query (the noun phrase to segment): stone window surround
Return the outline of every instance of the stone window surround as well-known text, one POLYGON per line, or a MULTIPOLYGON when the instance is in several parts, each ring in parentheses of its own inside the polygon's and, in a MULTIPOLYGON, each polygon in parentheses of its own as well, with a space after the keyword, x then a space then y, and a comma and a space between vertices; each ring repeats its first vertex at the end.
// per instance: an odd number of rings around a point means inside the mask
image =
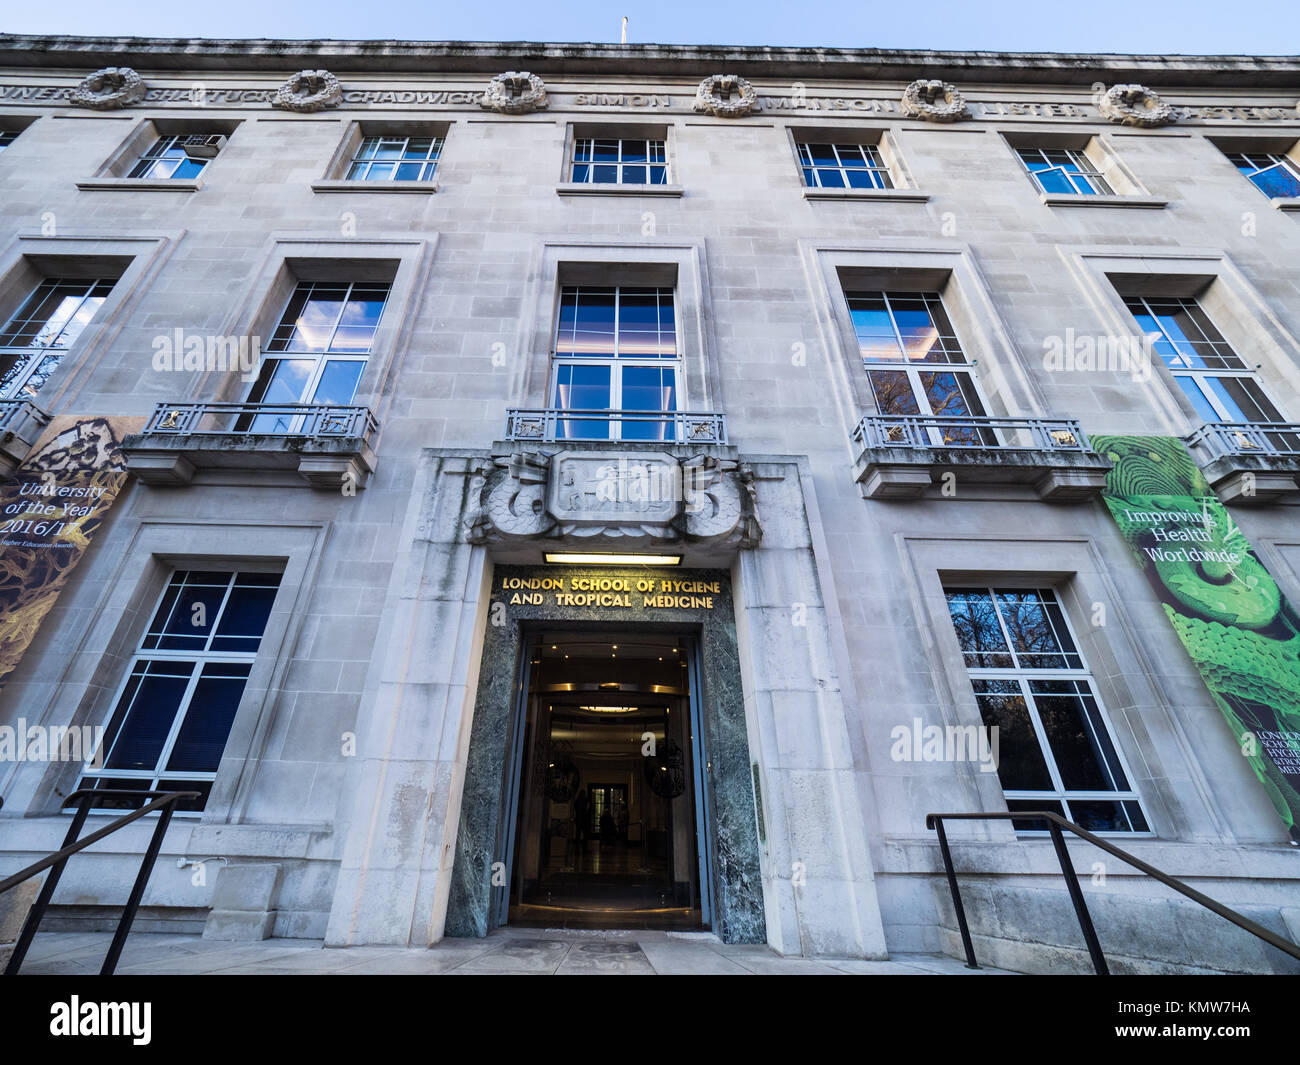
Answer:
POLYGON ((438 190, 437 172, 442 166, 452 139, 450 135, 456 120, 452 118, 433 120, 427 119, 378 118, 348 120, 339 144, 325 169, 323 178, 310 184, 316 193, 345 192, 372 192, 410 194, 432 194, 438 190), (384 135, 413 137, 439 137, 443 140, 434 179, 426 181, 383 181, 349 180, 346 176, 351 163, 364 138, 384 135))
POLYGON ((1121 158, 1106 135, 1086 130, 1077 131, 1061 130, 1058 126, 1038 129, 998 129, 1003 147, 1010 155, 1016 167, 1037 193, 1041 203, 1048 206, 1159 208, 1167 206, 1168 201, 1151 195, 1121 158), (1079 151, 1089 159, 1114 191, 1110 194, 1072 194, 1048 193, 1040 190, 1017 153, 1018 148, 1065 148, 1079 151))
MULTIPOLYGON (((203 168, 202 176, 192 179, 131 178, 127 175, 143 154, 158 138, 169 135, 199 133, 217 133, 231 137, 243 122, 243 117, 222 117, 215 115, 208 118, 188 114, 184 117, 158 115, 139 119, 124 139, 122 144, 97 170, 91 179, 77 182, 78 189, 95 191, 130 190, 150 191, 195 192, 202 188, 210 168, 220 160, 220 153, 203 168)), ((222 151, 230 149, 228 144, 222 151)))
MULTIPOLYGON (((1137 336, 1137 325, 1122 301, 1125 295, 1166 295, 1195 297, 1243 362, 1254 371, 1262 387, 1287 418, 1300 421, 1300 408, 1292 397, 1300 395, 1300 345, 1277 320, 1267 301, 1225 253, 1210 249, 1137 248, 1126 250, 1087 248, 1061 248, 1062 253, 1081 264, 1083 278, 1107 327, 1117 336, 1137 336)), ((1163 382, 1164 390, 1146 390, 1169 435, 1185 435, 1201 425, 1202 420, 1162 359, 1152 359, 1152 376, 1163 382)))
MULTIPOLYGON (((1284 155, 1291 159, 1300 171, 1300 140, 1291 134, 1269 136, 1264 134, 1246 135, 1229 135, 1226 131, 1222 134, 1217 131, 1207 131, 1200 134, 1224 157, 1224 161, 1232 167, 1238 179, 1248 181, 1226 157, 1229 153, 1240 152, 1284 155)), ((1289 212, 1300 212, 1300 197, 1272 197, 1271 202, 1276 209, 1289 212)), ((1264 194, 1257 187, 1256 192, 1264 194)))
MULTIPOLYGON (((369 407, 382 426, 382 413, 391 399, 385 389, 406 345, 422 293, 417 283, 423 277, 426 260, 432 256, 438 238, 338 238, 304 239, 300 237, 272 234, 270 253, 221 330, 222 335, 259 337, 264 345, 271 337, 299 280, 389 281, 392 287, 352 404, 369 407)), ((251 386, 239 375, 215 369, 184 376, 192 382, 184 394, 171 397, 179 401, 243 402, 251 386)))
POLYGON ((632 196, 681 197, 685 189, 680 182, 676 123, 671 121, 651 122, 635 119, 621 120, 615 115, 603 115, 597 119, 565 122, 560 174, 556 187, 557 194, 563 196, 601 195, 632 196), (572 181, 573 154, 576 140, 583 137, 660 140, 664 141, 669 183, 664 185, 583 183, 572 181))
POLYGON ((1034 379, 1025 372, 1024 365, 966 244, 912 242, 874 245, 805 245, 805 250, 815 257, 824 290, 814 294, 823 335, 830 346, 832 373, 837 365, 843 373, 840 395, 846 442, 863 414, 877 411, 862 361, 844 293, 860 288, 939 292, 989 416, 1028 417, 1051 414, 1034 379), (833 355, 837 343, 841 354, 837 361, 833 355))
POLYGON ((679 410, 690 411, 724 410, 717 392, 721 377, 711 313, 707 271, 702 243, 678 244, 582 242, 546 242, 540 248, 523 298, 518 357, 512 363, 520 368, 510 386, 511 406, 545 408, 550 406, 551 366, 561 289, 566 284, 671 286, 673 290, 681 378, 678 391, 679 410))
MULTIPOLYGON (((1153 678, 1158 676, 1138 633, 1164 621, 1154 598, 1134 604, 1120 594, 1115 575, 1102 565, 1098 546, 1088 535, 1013 538, 1002 534, 902 536, 898 539, 914 617, 929 661, 940 720, 926 722, 943 726, 979 724, 982 720, 965 663, 947 608, 943 586, 966 583, 1003 586, 1052 587, 1067 617, 1089 669, 1099 705, 1134 791, 1139 797, 1152 833, 1115 833, 1121 840, 1177 839, 1176 826, 1187 824, 1163 766, 1184 765, 1203 778, 1199 795, 1211 791, 1204 779, 1210 772, 1196 755, 1198 742, 1153 678), (1092 606, 1104 603, 1108 617, 1104 627, 1091 624, 1092 606), (1156 738, 1147 724, 1154 710, 1161 717, 1151 722, 1165 738, 1156 738), (1153 619, 1138 617, 1139 611, 1155 615, 1153 619)), ((995 811, 1006 807, 1000 779, 968 762, 952 767, 973 799, 968 808, 995 811)), ((974 837, 1004 843, 1017 837, 1009 823, 992 822, 973 830, 974 837)), ((1218 715, 1207 695, 1197 717, 1218 715)), ((1214 811, 1205 811, 1200 820, 1222 821, 1214 811)))
POLYGON ((134 307, 146 287, 154 278, 183 234, 175 233, 138 234, 131 236, 68 236, 48 237, 21 232, 0 265, 0 318, 7 321, 43 278, 56 276, 89 277, 118 275, 117 282, 101 307, 63 357, 59 365, 39 393, 36 403, 49 413, 72 408, 97 361, 110 351, 119 331, 132 319, 134 307))
POLYGON ((1250 540, 1260 561, 1274 578, 1285 596, 1293 603, 1300 600, 1300 539, 1292 531, 1283 536, 1267 535, 1261 527, 1246 528, 1250 540))
MULTIPOLYGON (((67 653, 70 665, 53 686, 39 719, 54 724, 105 725, 113 710, 140 641, 169 577, 175 569, 192 568, 281 571, 281 584, 237 712, 206 807, 197 818, 189 814, 184 820, 226 824, 241 823, 257 781, 258 758, 271 736, 277 717, 277 703, 313 590, 328 531, 328 523, 179 521, 148 519, 126 533, 122 557, 105 589, 89 581, 65 589, 66 609, 86 611, 87 621, 76 647, 67 653), (211 552, 194 551, 195 544, 211 543, 219 549, 211 552), (228 552, 230 545, 248 544, 253 550, 228 552), (70 721, 59 720, 68 706, 74 707, 70 721)), ((34 815, 59 816, 62 795, 69 793, 82 770, 80 763, 51 763, 36 784, 27 809, 34 815)))
POLYGON ((900 202, 928 202, 930 195, 919 190, 901 150, 897 127, 891 124, 851 125, 809 124, 792 121, 778 124, 784 128, 789 155, 793 163, 795 179, 805 200, 886 200, 900 202), (814 142, 863 144, 878 147, 895 186, 891 189, 809 188, 803 184, 797 146, 801 142, 814 142))
MULTIPOLYGON (((1011 665, 998 666, 966 664, 971 687, 985 682, 1014 684, 1024 698, 1026 716, 1046 774, 1060 778, 1060 786, 1053 781, 1010 789, 1003 783, 1004 799, 1011 801, 1045 802, 1051 805, 1062 804, 1064 817, 1079 822, 1072 804, 1092 802, 1097 794, 1124 807, 1135 802, 1145 819, 1145 803, 1134 785, 1134 776, 1121 747, 1115 744, 1115 759, 1094 750, 1091 763, 1098 772, 1107 773, 1117 769, 1125 787, 1072 786, 1066 780, 1065 760, 1057 752, 1047 725, 1047 714, 1040 702, 1045 693, 1033 691, 1034 681, 1043 675, 1036 669, 1023 663, 1021 654, 1012 646, 1011 665), (1024 794, 1033 791, 1051 793, 1035 797, 1024 794)), ((1051 680, 1062 680, 1090 690, 1101 721, 1101 733, 1113 742, 1113 730, 1089 660, 1078 643, 1080 636, 1055 586, 1047 588, 1018 572, 1005 579, 980 573, 975 580, 963 573, 955 578, 940 573, 944 591, 969 588, 995 596, 1008 589, 1050 596, 1065 615, 1065 636, 1075 641, 1079 663, 1071 666, 1066 659, 1061 665, 1046 668, 1051 680)), ((1137 831, 1093 829, 1101 835, 1115 834, 1125 839, 1153 835, 1149 827, 1137 831)), ((999 626, 1009 626, 1005 605, 995 606, 999 626)), ((1012 827, 1015 832, 1026 835, 1034 834, 1033 830, 1012 827)), ((1080 713, 1086 713, 1082 699, 1079 704, 1080 713)))
MULTIPOLYGON (((995 536, 897 536, 911 607, 924 642, 943 725, 981 720, 941 591, 944 579, 1013 577, 1018 581, 1053 584, 1082 642, 1114 735, 1131 765, 1144 772, 1135 784, 1155 836, 1116 836, 1119 845, 1177 877, 1196 879, 1224 858, 1225 847, 1244 848, 1268 862, 1273 855, 1287 863, 1284 832, 1268 799, 1236 751, 1235 742, 1155 600, 1122 599, 1094 544, 1082 536, 1014 540, 995 536), (1134 730, 1147 730, 1148 723, 1160 731, 1160 742, 1141 751, 1133 750, 1134 730), (1173 663, 1177 675, 1163 674, 1179 694, 1166 696, 1155 669, 1158 661, 1173 663), (1249 810, 1237 801, 1230 816, 1215 800, 1217 796, 1250 793, 1249 810), (1096 629, 1088 622, 1093 601, 1107 603, 1107 626, 1096 629), (1159 759, 1175 762, 1182 783, 1171 785, 1159 759), (970 555, 969 570, 955 568, 970 555), (959 713, 955 691, 966 703, 959 713), (941 651, 931 634, 940 632, 941 651)), ((1060 880, 1059 862, 1048 840, 1015 836, 1007 822, 983 822, 964 828, 957 822, 947 826, 960 866, 969 875, 1009 875, 1060 880)), ((913 831, 888 833, 876 874, 879 884, 923 870, 942 886, 942 867, 935 835, 920 824, 913 831)), ((981 774, 975 766, 966 766, 965 809, 997 810, 1002 791, 995 774, 981 774)), ((1120 862, 1110 873, 1128 880, 1141 875, 1120 862)), ((876 739, 881 752, 889 750, 886 731, 876 739)), ((1079 853, 1094 861, 1096 849, 1085 847, 1079 853)), ((926 811, 907 806, 919 820, 926 811)), ((1279 863, 1276 876, 1289 875, 1279 863)))
MULTIPOLYGON (((20 136, 42 117, 40 114, 20 114, 9 112, 0 114, 0 130, 14 133, 20 136)), ((5 151, 11 150, 13 145, 11 144, 5 151)))

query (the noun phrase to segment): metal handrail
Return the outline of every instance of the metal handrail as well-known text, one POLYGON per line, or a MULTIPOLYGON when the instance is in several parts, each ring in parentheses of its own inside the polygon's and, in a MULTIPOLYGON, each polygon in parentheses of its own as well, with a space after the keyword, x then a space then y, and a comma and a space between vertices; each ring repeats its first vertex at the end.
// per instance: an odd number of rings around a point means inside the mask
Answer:
POLYGON ((1276 422, 1207 422, 1183 438, 1188 448, 1202 446, 1216 457, 1224 455, 1300 455, 1300 423, 1276 422))
MULTIPOLYGON (((581 422, 598 422, 621 429, 623 425, 660 425, 668 428, 673 435, 639 442, 665 442, 723 444, 727 442, 725 415, 719 412, 705 411, 632 411, 603 409, 507 408, 506 440, 554 441, 592 439, 562 434, 561 430, 581 422)), ((617 440, 622 436, 611 436, 603 439, 617 440)))
POLYGON ((1300 946, 1278 935, 1107 841, 1050 811, 1015 811, 1017 812, 932 813, 926 815, 926 827, 937 833, 969 969, 981 968, 977 963, 943 822, 947 820, 1015 820, 1042 819, 1047 821, 1056 855, 1097 975, 1110 974, 1061 830, 1063 828, 1112 855, 1296 959, 1300 959, 1300 946))
POLYGON ((180 436, 211 435, 276 435, 345 438, 367 436, 379 430, 377 421, 368 407, 321 404, 206 402, 165 403, 157 404, 142 433, 174 434, 180 436), (278 417, 287 421, 288 428, 281 430, 252 429, 255 419, 278 417), (240 428, 237 422, 247 418, 248 426, 240 428))
POLYGON ((51 899, 69 857, 152 812, 161 811, 150 842, 142 858, 141 865, 99 975, 112 975, 124 946, 173 813, 174 804, 182 799, 201 797, 198 792, 115 789, 80 789, 68 796, 66 806, 79 799, 80 803, 66 835, 63 848, 0 881, 0 895, 46 869, 51 870, 26 920, 5 970, 5 975, 17 975, 51 899), (157 798, 83 838, 78 837, 94 801, 102 797, 152 797, 157 798))
POLYGON ((1091 446, 1077 419, 1063 418, 1007 417, 961 415, 927 415, 911 414, 891 415, 869 414, 862 417, 853 433, 853 441, 861 448, 934 448, 939 447, 1085 452, 1091 451, 1091 446))

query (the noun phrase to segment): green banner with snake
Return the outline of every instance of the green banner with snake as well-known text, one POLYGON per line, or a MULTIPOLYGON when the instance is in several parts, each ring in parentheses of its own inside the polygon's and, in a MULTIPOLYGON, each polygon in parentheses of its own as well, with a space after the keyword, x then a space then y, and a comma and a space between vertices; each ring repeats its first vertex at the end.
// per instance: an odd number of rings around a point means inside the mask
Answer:
POLYGON ((1139 560, 1170 621, 1294 841, 1300 844, 1300 615, 1281 592, 1181 441, 1171 437, 1093 436, 1093 446, 1114 463, 1103 497, 1119 528, 1139 560))

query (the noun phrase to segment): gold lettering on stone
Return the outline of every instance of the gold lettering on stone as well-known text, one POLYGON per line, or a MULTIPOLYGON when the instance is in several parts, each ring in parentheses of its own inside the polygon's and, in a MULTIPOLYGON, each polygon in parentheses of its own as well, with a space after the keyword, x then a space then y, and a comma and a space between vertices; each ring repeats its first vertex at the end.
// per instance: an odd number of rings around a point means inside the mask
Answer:
POLYGON ((722 593, 722 582, 717 580, 595 574, 584 574, 564 577, 534 577, 502 576, 498 585, 502 593, 511 593, 508 605, 543 606, 549 602, 555 606, 619 610, 633 607, 663 609, 714 610, 716 596, 722 593), (633 591, 639 594, 639 603, 633 604, 633 591))

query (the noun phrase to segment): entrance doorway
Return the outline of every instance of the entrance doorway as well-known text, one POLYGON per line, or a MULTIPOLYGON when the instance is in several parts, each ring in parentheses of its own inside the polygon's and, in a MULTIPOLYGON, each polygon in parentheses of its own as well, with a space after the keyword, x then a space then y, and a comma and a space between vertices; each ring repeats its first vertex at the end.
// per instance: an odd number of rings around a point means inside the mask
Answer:
POLYGON ((602 630, 540 630, 531 635, 525 660, 528 678, 521 707, 522 727, 516 734, 510 881, 503 917, 511 924, 555 927, 697 929, 709 926, 709 869, 701 768, 696 641, 678 632, 602 630))

